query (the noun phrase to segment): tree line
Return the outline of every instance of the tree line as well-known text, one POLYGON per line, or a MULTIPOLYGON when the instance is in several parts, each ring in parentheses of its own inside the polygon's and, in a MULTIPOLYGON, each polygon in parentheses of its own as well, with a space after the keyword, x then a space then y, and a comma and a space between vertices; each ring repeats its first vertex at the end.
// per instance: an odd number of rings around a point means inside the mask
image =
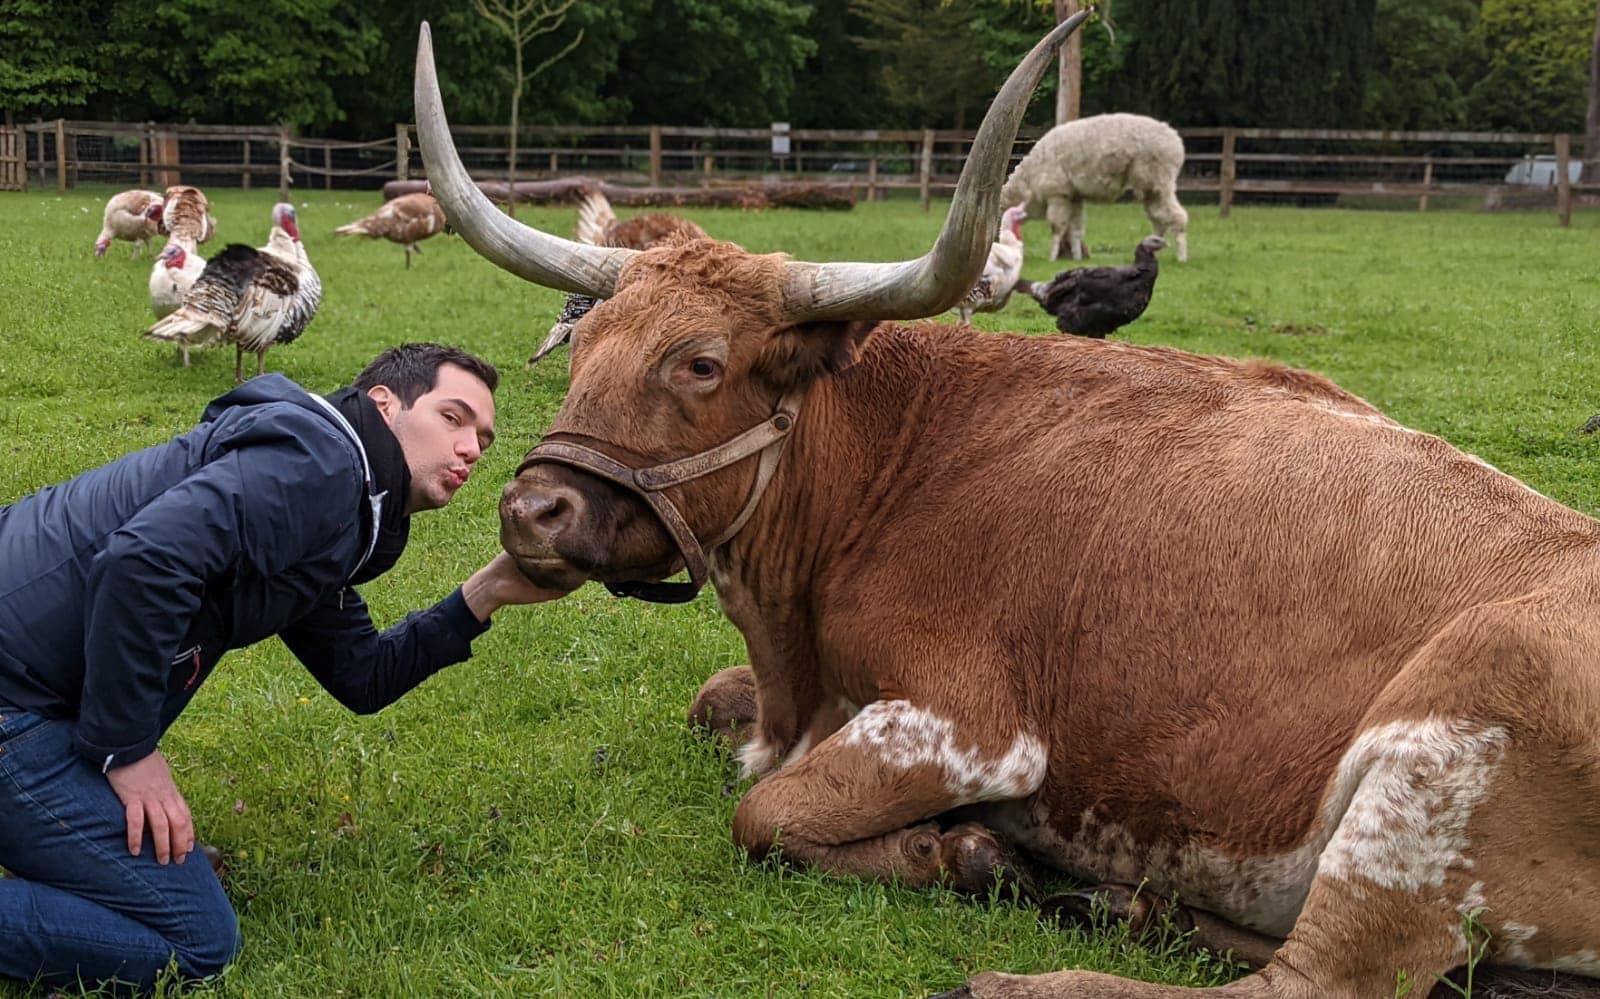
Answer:
MULTIPOLYGON (((1111 0, 1083 30, 1082 114, 1128 109, 1188 126, 1584 131, 1595 37, 1594 0, 1111 0)), ((818 128, 972 127, 1019 56, 1054 23, 1050 0, 578 0, 562 9, 557 26, 527 40, 519 116, 523 123, 763 126, 774 120, 818 128)), ((132 121, 289 124, 307 134, 368 139, 412 118, 412 73, 418 22, 431 21, 446 105, 458 123, 503 123, 513 100, 514 42, 470 0, 0 0, 0 109, 19 119, 66 117, 132 121)), ((1030 123, 1052 121, 1054 78, 1035 97, 1030 123)))

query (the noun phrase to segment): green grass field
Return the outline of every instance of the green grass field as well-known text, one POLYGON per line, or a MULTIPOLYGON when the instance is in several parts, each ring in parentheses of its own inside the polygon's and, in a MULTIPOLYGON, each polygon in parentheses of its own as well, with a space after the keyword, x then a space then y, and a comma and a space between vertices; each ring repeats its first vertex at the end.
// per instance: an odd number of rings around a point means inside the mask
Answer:
MULTIPOLYGON (((229 891, 240 913, 247 947, 217 995, 915 996, 954 986, 980 969, 1043 970, 1072 965, 1195 985, 1225 979, 1228 969, 1177 953, 1152 954, 1111 931, 1090 935, 1042 927, 1027 909, 747 863, 730 842, 730 820, 742 786, 727 756, 686 730, 684 712, 700 682, 715 669, 744 661, 743 643, 708 593, 684 608, 619 601, 591 586, 556 604, 502 611, 471 662, 450 669, 377 716, 353 717, 324 693, 275 640, 232 654, 164 741, 203 838, 230 855, 229 891)), ((1600 409, 1596 213, 1562 231, 1551 216, 1239 208, 1224 222, 1210 206, 1193 210, 1188 265, 1166 260, 1153 305, 1122 338, 1211 353, 1268 357, 1323 372, 1407 424, 1438 435, 1589 514, 1600 511, 1600 441, 1574 431, 1600 409)), ((208 400, 232 387, 232 349, 200 352, 184 371, 173 349, 144 342, 150 256, 131 262, 127 243, 92 258, 105 190, 69 194, 0 194, 0 450, 0 503, 189 427, 208 400)), ((326 286, 322 310, 300 341, 269 352, 267 365, 320 392, 340 386, 385 345, 425 338, 464 346, 500 365, 499 442, 449 509, 418 518, 409 552, 394 571, 362 589, 383 624, 441 597, 496 551, 498 491, 558 407, 567 379, 564 352, 529 372, 522 365, 558 310, 561 297, 495 270, 458 239, 432 239, 408 273, 394 245, 332 239, 331 228, 377 208, 377 194, 297 194, 304 240, 326 286)), ((813 259, 899 259, 923 252, 943 218, 897 201, 839 213, 689 211, 708 231, 753 249, 813 259)), ((212 191, 220 237, 202 250, 265 241, 273 192, 212 191)), ((1125 262, 1147 226, 1137 206, 1090 207, 1088 235, 1098 263, 1125 262)), ((1026 299, 977 320, 982 328, 1050 332, 1051 319, 1026 299)), ((1044 224, 1028 223, 1029 277, 1049 277, 1044 224)), ((569 234, 573 210, 524 210, 523 220, 569 234)))

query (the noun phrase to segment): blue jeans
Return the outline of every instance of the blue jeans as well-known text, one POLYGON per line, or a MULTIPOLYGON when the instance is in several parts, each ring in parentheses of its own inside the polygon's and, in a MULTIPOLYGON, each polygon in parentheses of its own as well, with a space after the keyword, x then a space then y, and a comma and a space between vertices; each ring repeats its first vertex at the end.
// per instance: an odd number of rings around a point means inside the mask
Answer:
POLYGON ((239 951, 239 936, 235 914, 206 858, 197 851, 180 864, 159 865, 148 836, 138 857, 128 854, 125 810, 103 773, 75 753, 72 744, 74 722, 49 719, 0 703, 0 865, 14 876, 0 880, 0 978, 47 981, 53 984, 121 982, 147 990, 171 961, 185 978, 201 978, 221 972, 239 951))

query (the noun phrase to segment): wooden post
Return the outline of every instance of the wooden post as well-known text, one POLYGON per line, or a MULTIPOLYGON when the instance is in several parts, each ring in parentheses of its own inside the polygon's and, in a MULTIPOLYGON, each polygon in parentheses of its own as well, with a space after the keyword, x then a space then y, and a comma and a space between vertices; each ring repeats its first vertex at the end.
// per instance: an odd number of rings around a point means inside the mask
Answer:
POLYGON ((244 169, 241 178, 241 185, 243 190, 249 190, 251 186, 252 163, 251 162, 251 142, 248 138, 243 141, 243 148, 242 157, 244 169))
POLYGON ((929 211, 931 195, 931 181, 934 139, 934 131, 930 129, 924 129, 923 134, 920 169, 920 179, 919 183, 921 208, 925 212, 929 211))
MULTIPOLYGON (((1058 53, 1058 88, 1055 118, 1056 125, 1080 118, 1082 65, 1082 31, 1075 31, 1063 44, 1058 53)), ((1053 0, 1057 25, 1063 22, 1081 10, 1080 0, 1053 0)))
POLYGON ((139 186, 148 187, 150 183, 149 172, 146 168, 152 160, 152 153, 153 139, 150 125, 148 121, 140 139, 139 154, 140 169, 139 174, 139 186))
POLYGON ((710 187, 712 181, 714 170, 714 158, 711 154, 703 157, 703 187, 710 187))
POLYGON ((867 201, 873 201, 878 199, 877 183, 878 163, 877 157, 875 155, 869 158, 868 168, 867 191, 867 201))
POLYGON ((65 120, 57 118, 55 125, 56 161, 58 188, 58 193, 65 194, 67 190, 65 120))
POLYGON ((1220 218, 1226 218, 1230 215, 1236 172, 1235 146, 1236 138, 1236 130, 1230 127, 1224 128, 1219 192, 1220 218))
POLYGON ((652 125, 649 132, 650 166, 650 185, 658 188, 662 183, 662 136, 660 126, 652 125))
POLYGON ((1573 198, 1569 171, 1570 167, 1570 136, 1566 133, 1558 133, 1555 138, 1557 203, 1560 225, 1565 228, 1570 225, 1573 198))
POLYGON ((332 190, 333 184, 333 180, 331 160, 331 145, 325 144, 323 148, 325 190, 332 190))
POLYGON ((549 158, 549 171, 552 176, 558 175, 559 169, 559 156, 558 151, 552 149, 549 158))
POLYGON ((1427 211, 1428 193, 1431 187, 1433 172, 1433 164, 1430 156, 1425 162, 1422 183, 1424 190, 1419 199, 1419 212, 1427 211))
POLYGON ((398 122, 395 127, 396 157, 396 180, 408 180, 410 146, 408 125, 398 122))
POLYGON ((289 196, 289 187, 291 182, 290 169, 289 136, 289 127, 281 124, 278 128, 279 163, 279 201, 287 201, 289 196))

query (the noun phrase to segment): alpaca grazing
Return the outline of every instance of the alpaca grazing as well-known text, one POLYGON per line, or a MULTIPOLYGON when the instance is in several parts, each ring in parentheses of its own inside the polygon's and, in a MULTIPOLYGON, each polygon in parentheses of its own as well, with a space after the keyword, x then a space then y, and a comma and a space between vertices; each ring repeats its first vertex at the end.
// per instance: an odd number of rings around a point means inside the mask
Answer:
MULTIPOLYGON (((184 299, 206 266, 206 262, 185 239, 175 237, 170 239, 152 268, 149 283, 150 300, 152 311, 158 320, 175 312, 183 303, 184 299)), ((190 367, 190 345, 179 343, 183 367, 190 367)))
POLYGON ((258 354, 258 376, 264 369, 264 355, 272 346, 296 340, 310 322, 320 304, 321 282, 300 241, 294 207, 280 202, 273 209, 273 226, 267 246, 260 249, 232 243, 208 263, 176 311, 151 326, 144 335, 147 339, 190 346, 204 346, 220 338, 236 346, 235 383, 241 382, 242 352, 249 351, 258 354))
POLYGON ((128 190, 115 195, 107 201, 103 215, 103 225, 94 245, 95 257, 103 257, 114 239, 130 241, 133 245, 130 257, 137 257, 139 253, 160 230, 162 215, 162 196, 154 192, 142 190, 128 190))
MULTIPOLYGON (((623 219, 617 217, 608 200, 598 188, 590 188, 580 204, 575 231, 578 240, 589 245, 644 250, 674 239, 708 238, 707 233, 697 224, 681 217, 665 213, 655 213, 623 219)), ((527 362, 529 368, 561 344, 570 340, 575 326, 599 301, 588 296, 569 294, 556 321, 540 346, 527 362)))
POLYGON ((1021 234, 1021 224, 1027 217, 1025 210, 1017 205, 1003 212, 997 239, 992 245, 983 271, 974 286, 956 307, 963 325, 969 324, 973 312, 997 312, 1003 310, 1019 280, 1023 262, 1023 244, 1021 234))
POLYGON ((1052 230, 1050 259, 1060 259, 1065 251, 1073 260, 1086 258, 1084 202, 1112 202, 1128 189, 1141 200, 1156 235, 1173 239, 1179 263, 1187 260, 1186 228, 1188 216, 1176 198, 1176 184, 1185 156, 1182 140, 1170 126, 1153 118, 1117 112, 1060 124, 1041 137, 1010 175, 1002 190, 1002 204, 1023 204, 1031 215, 1045 214, 1052 230))
POLYGON ((1055 316, 1057 328, 1062 332, 1093 338, 1102 338, 1140 317, 1148 306, 1159 270, 1156 253, 1167 245, 1159 236, 1149 236, 1137 245, 1134 265, 1078 268, 1064 271, 1048 282, 1017 281, 1017 290, 1034 298, 1048 312, 1055 316))
POLYGON ((336 228, 332 233, 337 236, 360 235, 370 238, 381 238, 403 246, 405 253, 405 268, 410 269, 412 254, 421 252, 417 243, 445 230, 447 225, 445 215, 436 198, 424 191, 397 197, 387 202, 376 212, 354 222, 336 228))

